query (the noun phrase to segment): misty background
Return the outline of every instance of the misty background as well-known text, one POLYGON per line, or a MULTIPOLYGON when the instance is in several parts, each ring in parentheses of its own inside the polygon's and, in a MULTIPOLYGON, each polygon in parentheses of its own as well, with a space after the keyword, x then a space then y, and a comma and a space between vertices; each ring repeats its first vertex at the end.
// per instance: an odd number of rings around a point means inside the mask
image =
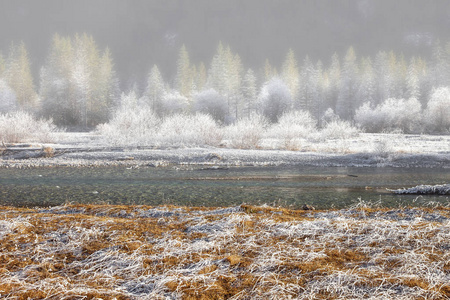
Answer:
POLYGON ((230 46, 241 58, 246 67, 259 69, 267 58, 274 66, 280 66, 289 48, 293 49, 299 61, 307 55, 314 61, 321 59, 327 66, 334 51, 343 56, 350 45, 360 56, 372 56, 380 50, 426 57, 430 56, 432 44, 438 40, 445 42, 450 41, 450 0, 425 1, 397 0, 314 1, 282 0, 232 0, 222 1, 200 0, 169 0, 159 1, 137 0, 132 1, 114 0, 81 0, 77 1, 61 0, 0 0, 0 51, 7 54, 10 43, 23 41, 29 53, 34 78, 38 78, 39 69, 45 62, 53 35, 57 33, 63 36, 70 36, 76 33, 88 33, 94 37, 100 48, 110 48, 122 89, 127 89, 136 81, 142 90, 148 73, 153 63, 158 65, 164 78, 172 82, 176 71, 176 60, 180 47, 185 44, 193 63, 210 62, 220 41, 230 46))

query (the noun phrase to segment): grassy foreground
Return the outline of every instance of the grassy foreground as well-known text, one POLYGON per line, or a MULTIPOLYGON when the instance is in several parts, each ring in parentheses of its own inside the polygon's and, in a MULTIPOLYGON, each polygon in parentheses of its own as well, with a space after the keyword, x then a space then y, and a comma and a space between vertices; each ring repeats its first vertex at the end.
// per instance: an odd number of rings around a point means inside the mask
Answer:
POLYGON ((278 208, 246 206, 219 208, 67 205, 61 207, 28 209, 0 207, 0 297, 8 299, 218 299, 406 299, 450 299, 450 208, 426 209, 373 209, 361 206, 339 211, 297 211, 278 208))

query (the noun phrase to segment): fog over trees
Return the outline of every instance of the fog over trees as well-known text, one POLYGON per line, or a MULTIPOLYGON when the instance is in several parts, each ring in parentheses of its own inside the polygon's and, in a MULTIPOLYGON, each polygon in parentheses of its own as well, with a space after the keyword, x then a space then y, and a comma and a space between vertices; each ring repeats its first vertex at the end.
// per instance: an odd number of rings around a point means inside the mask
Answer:
MULTIPOLYGON (((440 27, 449 28, 450 6, 446 1, 437 1, 424 7, 422 2, 397 1, 395 5, 384 1, 280 1, 277 6, 272 2, 232 1, 215 5, 201 1, 156 1, 127 3, 94 1, 90 9, 64 1, 57 5, 55 1, 42 1, 67 20, 60 21, 54 16, 45 22, 40 35, 46 42, 45 55, 35 39, 27 40, 28 34, 12 36, 6 49, 0 48, 0 112, 5 113, 22 110, 40 117, 51 118, 59 127, 89 129, 109 121, 120 109, 147 111, 159 119, 179 114, 195 115, 199 113, 208 115, 219 125, 231 125, 259 114, 271 123, 278 123, 282 117, 292 112, 291 118, 284 117, 283 122, 306 113, 321 127, 336 119, 347 121, 369 132, 387 131, 448 133, 450 128, 450 36, 440 27), (116 33, 123 43, 129 43, 124 34, 129 33, 136 38, 126 49, 115 40, 109 46, 104 42, 113 39, 95 26, 112 24, 110 13, 120 13, 131 13, 124 20, 124 28, 116 33), (67 8, 73 8, 83 26, 74 21, 75 16, 67 16, 67 8), (152 35, 144 37, 148 29, 164 37, 158 43, 152 35), (100 4, 108 5, 104 16, 97 16, 97 9, 100 4), (67 26, 48 32, 52 25, 63 23, 67 26), (414 22, 403 18, 398 8, 406 15, 416 17, 414 22), (142 28, 137 29, 136 20, 129 19, 139 15, 142 28), (261 28, 252 28, 251 19, 260 22, 261 28), (194 16, 202 16, 203 23, 194 21, 194 16), (385 13, 386 23, 381 23, 381 13, 385 13), (305 17, 300 22, 289 18, 300 17, 305 17), (148 42, 155 42, 153 49, 149 49, 148 42), (137 12, 138 7, 148 13, 147 18, 143 12, 137 12), (185 3, 199 4, 195 9, 185 3), (267 17, 263 22, 257 12, 267 17), (347 37, 336 42, 336 36, 347 37), (98 17, 98 24, 92 20, 98 17), (315 13, 314 18, 307 13, 315 13)), ((35 15, 32 8, 47 16, 33 1, 4 1, 1 5, 19 18, 35 15)), ((8 17, 3 21, 10 25, 16 21, 8 17)), ((20 27, 11 32, 22 32, 20 27)))

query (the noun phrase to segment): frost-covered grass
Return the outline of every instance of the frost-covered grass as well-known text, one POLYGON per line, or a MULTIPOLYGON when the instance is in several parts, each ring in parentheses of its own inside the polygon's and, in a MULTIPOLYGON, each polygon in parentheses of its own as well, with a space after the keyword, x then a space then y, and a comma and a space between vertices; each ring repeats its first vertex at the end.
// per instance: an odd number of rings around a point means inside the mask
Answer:
POLYGON ((226 208, 209 208, 124 206, 94 206, 68 205, 43 209, 1 208, 0 235, 0 297, 10 299, 44 298, 49 299, 81 299, 86 298, 121 299, 447 299, 450 295, 450 210, 446 208, 426 209, 372 209, 362 205, 339 211, 296 211, 278 208, 245 206, 226 208))

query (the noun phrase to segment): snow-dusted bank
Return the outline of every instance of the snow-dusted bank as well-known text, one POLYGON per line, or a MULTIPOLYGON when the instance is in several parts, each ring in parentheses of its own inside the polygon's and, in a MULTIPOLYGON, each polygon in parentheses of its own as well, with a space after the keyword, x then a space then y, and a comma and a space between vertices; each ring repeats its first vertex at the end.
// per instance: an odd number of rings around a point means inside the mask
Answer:
POLYGON ((62 206, 45 209, 0 208, 0 245, 2 249, 0 263, 0 297, 10 299, 44 298, 49 299, 80 299, 84 298, 121 299, 446 299, 450 296, 450 254, 449 250, 450 228, 450 210, 446 208, 426 209, 372 209, 360 204, 349 209, 333 211, 298 211, 262 206, 243 206, 224 208, 117 206, 62 206))
POLYGON ((432 194, 441 195, 450 195, 450 184, 444 184, 442 185, 420 185, 415 187, 409 188, 405 188, 396 190, 392 190, 394 193, 399 194, 415 194, 428 195, 432 194))
POLYGON ((2 148, 0 159, 0 167, 21 167, 60 166, 111 166, 115 165, 138 166, 162 166, 182 164, 203 165, 255 166, 278 165, 336 166, 369 167, 435 167, 450 168, 450 136, 389 134, 375 134, 361 133, 352 137, 321 140, 297 139, 298 148, 294 150, 278 150, 286 140, 271 138, 262 139, 257 149, 240 149, 232 148, 226 139, 221 146, 194 146, 173 144, 141 146, 136 145, 126 146, 112 146, 107 144, 102 136, 92 133, 54 133, 57 143, 47 144, 34 143, 26 144, 9 144, 2 148))

